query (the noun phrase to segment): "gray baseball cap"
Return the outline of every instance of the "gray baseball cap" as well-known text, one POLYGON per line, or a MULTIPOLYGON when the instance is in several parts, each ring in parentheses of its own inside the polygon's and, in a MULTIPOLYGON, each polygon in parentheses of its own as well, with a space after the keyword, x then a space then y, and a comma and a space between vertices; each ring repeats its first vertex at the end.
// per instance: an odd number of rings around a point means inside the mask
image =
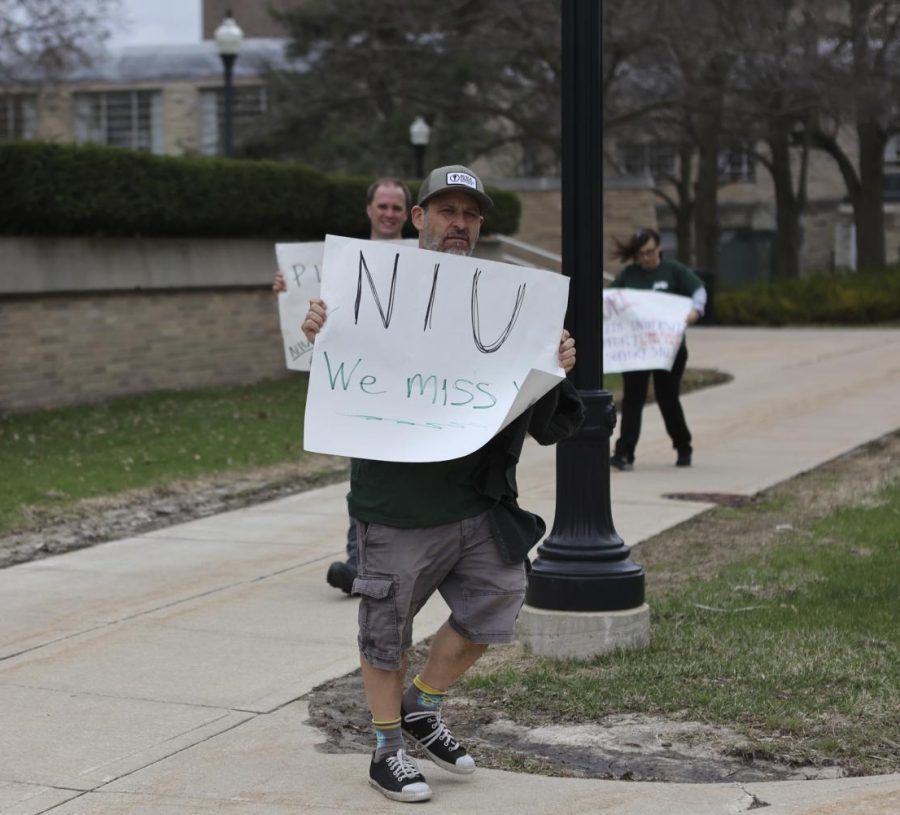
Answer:
POLYGON ((460 191, 469 194, 479 202, 482 212, 486 211, 493 206, 493 200, 485 193, 483 183, 471 170, 462 165, 450 165, 433 169, 423 181, 418 192, 418 205, 422 206, 428 199, 440 193, 448 191, 460 191))

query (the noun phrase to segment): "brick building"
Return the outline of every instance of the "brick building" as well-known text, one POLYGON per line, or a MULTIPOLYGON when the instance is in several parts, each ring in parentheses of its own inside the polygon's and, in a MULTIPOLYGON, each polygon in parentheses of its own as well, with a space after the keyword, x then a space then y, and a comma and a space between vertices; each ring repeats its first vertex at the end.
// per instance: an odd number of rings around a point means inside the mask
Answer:
MULTIPOLYGON (((19 79, 17 83, 0 86, 0 138, 33 138, 66 142, 92 142, 173 155, 189 153, 214 154, 221 152, 223 121, 223 67, 213 42, 207 41, 196 43, 125 47, 106 54, 92 64, 72 71, 62 81, 43 81, 39 77, 19 79)), ((234 68, 234 127, 237 141, 265 127, 268 107, 263 75, 268 65, 284 66, 283 41, 271 39, 247 39, 234 68)))

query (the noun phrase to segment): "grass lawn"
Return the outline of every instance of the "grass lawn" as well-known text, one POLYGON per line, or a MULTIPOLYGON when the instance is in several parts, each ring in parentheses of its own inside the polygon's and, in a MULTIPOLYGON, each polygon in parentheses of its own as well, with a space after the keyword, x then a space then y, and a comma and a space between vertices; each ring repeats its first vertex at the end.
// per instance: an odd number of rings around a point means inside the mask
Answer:
MULTIPOLYGON (((789 764, 838 764, 852 773, 873 774, 900 770, 900 580, 900 481, 894 457, 892 478, 877 490, 812 520, 803 518, 805 495, 776 494, 754 506, 715 509, 707 531, 696 520, 685 525, 680 542, 678 528, 647 543, 656 554, 647 570, 652 623, 650 648, 601 656, 587 662, 546 660, 514 651, 463 680, 466 693, 488 707, 501 705, 505 714, 522 724, 596 721, 609 714, 638 713, 678 720, 730 726, 749 738, 748 754, 789 764), (694 564, 679 562, 700 546, 694 564), (678 570, 691 572, 678 579, 667 579, 678 570)), ((635 550, 635 561, 644 563, 642 544, 635 550)))
POLYGON ((46 507, 60 507, 84 499, 224 471, 242 471, 302 458, 303 417, 308 376, 301 374, 253 385, 166 392, 120 398, 97 404, 25 414, 0 416, 0 533, 27 524, 30 516, 46 507))

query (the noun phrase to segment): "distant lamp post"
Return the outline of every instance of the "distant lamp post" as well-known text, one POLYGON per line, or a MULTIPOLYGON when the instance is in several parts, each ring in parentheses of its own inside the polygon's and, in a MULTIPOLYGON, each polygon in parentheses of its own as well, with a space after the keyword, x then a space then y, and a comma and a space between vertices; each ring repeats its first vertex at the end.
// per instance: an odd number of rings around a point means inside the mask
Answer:
POLYGON ((226 11, 225 17, 214 33, 217 49, 223 64, 224 74, 224 128, 223 151, 225 156, 232 156, 233 149, 233 67, 238 55, 243 38, 243 32, 234 19, 230 9, 226 11))
POLYGON ((417 116, 410 126, 409 130, 410 140, 414 150, 415 158, 415 167, 416 177, 421 179, 424 175, 424 160, 425 150, 429 142, 430 138, 431 129, 427 123, 421 116, 417 116))

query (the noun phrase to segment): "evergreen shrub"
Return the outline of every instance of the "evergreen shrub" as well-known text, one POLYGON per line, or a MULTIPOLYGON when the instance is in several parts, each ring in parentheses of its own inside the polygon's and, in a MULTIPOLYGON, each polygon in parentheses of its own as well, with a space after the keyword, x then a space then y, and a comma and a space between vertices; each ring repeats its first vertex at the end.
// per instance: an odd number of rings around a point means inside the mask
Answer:
POLYGON ((877 271, 828 273, 819 273, 800 279, 756 284, 736 291, 722 292, 716 296, 715 309, 718 323, 729 325, 789 325, 828 324, 860 325, 900 321, 900 265, 877 271))
MULTIPOLYGON (((297 163, 201 157, 158 156, 120 148, 89 145, 64 145, 33 141, 0 141, 0 234, 19 235, 159 237, 244 237, 318 241, 326 232, 364 238, 370 232, 364 206, 365 191, 371 179, 330 176, 297 163)), ((487 215, 484 230, 510 234, 516 232, 521 208, 515 194, 491 188, 489 193, 497 204, 487 215)))

